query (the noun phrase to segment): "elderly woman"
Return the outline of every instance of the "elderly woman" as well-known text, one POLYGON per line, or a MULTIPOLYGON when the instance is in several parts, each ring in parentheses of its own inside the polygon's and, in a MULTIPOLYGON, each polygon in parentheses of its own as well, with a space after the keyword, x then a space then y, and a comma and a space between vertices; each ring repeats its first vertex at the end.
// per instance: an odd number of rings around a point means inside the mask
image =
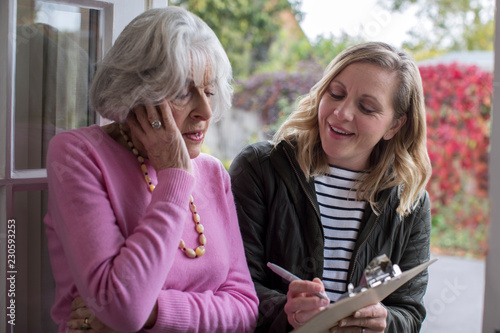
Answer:
MULTIPOLYGON (((374 257, 385 254, 404 271, 430 260, 430 203, 425 188, 431 169, 426 147, 426 127, 422 83, 417 66, 407 55, 384 43, 367 43, 348 48, 336 57, 327 67, 322 78, 300 102, 298 108, 277 131, 272 142, 257 143, 245 148, 233 162, 229 170, 249 267, 260 300, 257 332, 285 332, 299 326, 330 303, 314 295, 324 291, 333 302, 345 292, 349 283, 359 285, 364 269, 374 257), (304 279, 289 284, 266 267, 266 262, 273 262, 304 279)), ((378 304, 361 309, 333 329, 338 332, 418 332, 425 317, 423 299, 429 274, 423 273, 378 304)))
POLYGON ((199 152, 211 118, 229 108, 232 94, 230 62, 212 30, 196 16, 178 7, 149 10, 135 18, 124 30, 98 68, 91 87, 90 99, 93 107, 104 117, 116 121, 102 128, 96 125, 59 134, 51 141, 48 156, 49 208, 45 220, 56 290, 52 315, 63 333, 68 328, 79 330, 99 330, 106 326, 113 330, 131 332, 146 329, 151 332, 252 332, 256 324, 258 300, 247 266, 228 174, 217 159, 199 152))

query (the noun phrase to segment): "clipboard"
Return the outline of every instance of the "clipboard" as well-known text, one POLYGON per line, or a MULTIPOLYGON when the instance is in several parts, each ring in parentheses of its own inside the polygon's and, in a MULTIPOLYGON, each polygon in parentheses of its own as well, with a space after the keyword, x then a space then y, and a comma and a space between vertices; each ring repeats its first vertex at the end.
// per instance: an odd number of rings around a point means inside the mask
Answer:
POLYGON ((291 332, 298 333, 328 333, 330 329, 336 326, 340 320, 352 315, 356 311, 361 308, 380 302, 400 287, 409 281, 439 259, 435 258, 434 259, 406 271, 382 284, 369 288, 354 295, 340 300, 330 305, 323 311, 317 314, 302 325, 291 332))

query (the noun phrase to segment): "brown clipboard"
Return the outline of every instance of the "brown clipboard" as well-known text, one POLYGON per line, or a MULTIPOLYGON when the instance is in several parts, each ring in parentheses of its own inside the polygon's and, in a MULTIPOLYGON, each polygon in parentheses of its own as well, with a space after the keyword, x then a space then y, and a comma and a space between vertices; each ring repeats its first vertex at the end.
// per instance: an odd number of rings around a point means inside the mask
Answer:
POLYGON ((330 329, 336 326, 340 320, 349 316, 359 309, 379 302, 423 271, 431 264, 439 259, 435 258, 429 261, 404 272, 388 281, 375 287, 369 288, 352 296, 340 300, 330 305, 323 311, 317 314, 301 326, 292 331, 295 333, 328 333, 330 329))

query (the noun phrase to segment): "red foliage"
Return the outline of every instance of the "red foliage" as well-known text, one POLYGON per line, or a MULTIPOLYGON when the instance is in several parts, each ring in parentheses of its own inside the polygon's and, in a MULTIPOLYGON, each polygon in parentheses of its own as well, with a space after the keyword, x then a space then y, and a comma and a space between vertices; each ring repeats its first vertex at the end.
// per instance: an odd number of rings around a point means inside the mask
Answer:
MULTIPOLYGON (((490 112, 492 89, 492 74, 481 70, 475 66, 464 66, 457 64, 420 67, 426 101, 428 141, 428 148, 433 168, 433 172, 428 188, 433 203, 439 207, 448 205, 458 193, 486 199, 488 194, 488 160, 490 112)), ((455 218, 457 224, 467 227, 474 227, 481 223, 487 222, 488 214, 479 208, 470 210, 466 212, 457 212, 455 218)))

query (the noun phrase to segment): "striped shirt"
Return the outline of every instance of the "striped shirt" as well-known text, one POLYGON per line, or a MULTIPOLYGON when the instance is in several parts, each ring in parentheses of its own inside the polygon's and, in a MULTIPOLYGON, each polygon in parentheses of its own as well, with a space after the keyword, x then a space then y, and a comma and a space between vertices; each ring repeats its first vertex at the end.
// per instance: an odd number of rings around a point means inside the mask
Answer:
POLYGON ((356 187, 354 187, 355 182, 363 173, 330 166, 330 170, 329 174, 315 178, 315 186, 325 238, 324 251, 324 266, 323 281, 327 295, 332 301, 336 301, 346 290, 347 275, 349 264, 357 238, 366 202, 364 201, 356 201, 356 187))

